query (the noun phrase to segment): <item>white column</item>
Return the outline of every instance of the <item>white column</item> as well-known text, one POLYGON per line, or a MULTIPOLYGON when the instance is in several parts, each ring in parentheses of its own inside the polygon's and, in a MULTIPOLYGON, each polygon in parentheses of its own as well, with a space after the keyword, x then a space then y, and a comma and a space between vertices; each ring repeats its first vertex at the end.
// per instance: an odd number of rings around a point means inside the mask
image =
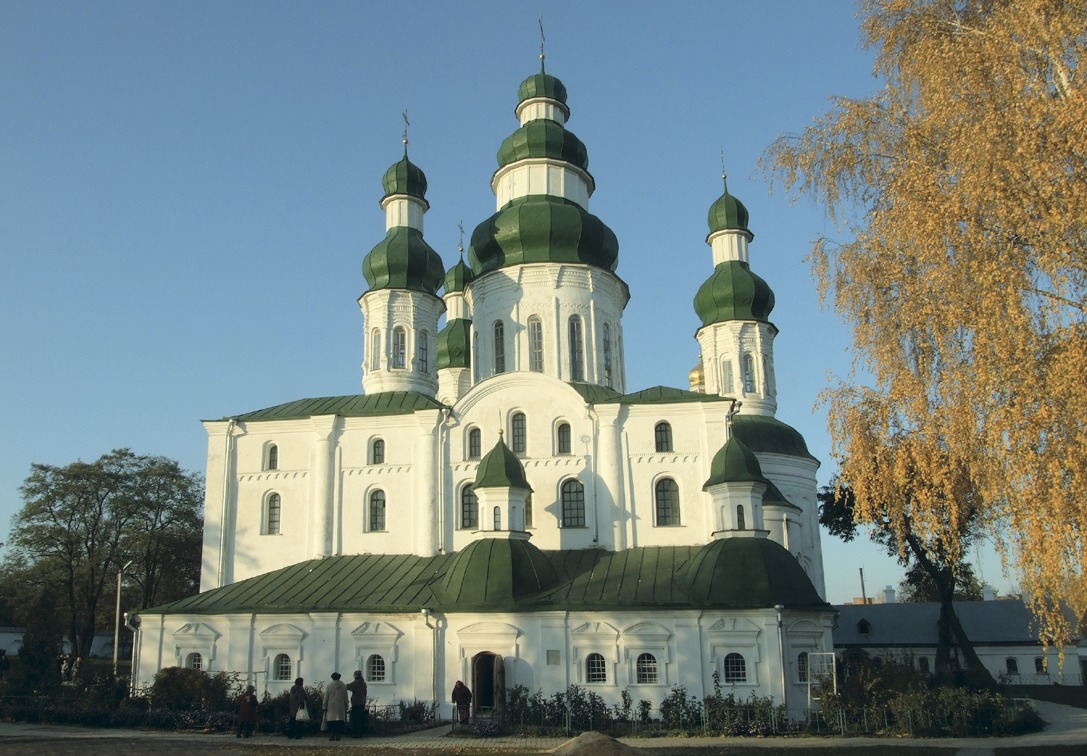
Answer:
POLYGON ((316 437, 313 476, 313 503, 311 509, 313 516, 312 552, 314 556, 331 556, 332 538, 332 527, 334 519, 332 489, 332 438, 338 416, 332 415, 311 418, 312 426, 316 437))
POLYGON ((433 556, 438 554, 437 514, 438 500, 437 462, 438 458, 438 426, 443 416, 440 411, 425 411, 416 414, 422 424, 422 428, 415 452, 415 479, 418 486, 414 496, 416 509, 414 520, 415 545, 414 554, 421 556, 433 556))

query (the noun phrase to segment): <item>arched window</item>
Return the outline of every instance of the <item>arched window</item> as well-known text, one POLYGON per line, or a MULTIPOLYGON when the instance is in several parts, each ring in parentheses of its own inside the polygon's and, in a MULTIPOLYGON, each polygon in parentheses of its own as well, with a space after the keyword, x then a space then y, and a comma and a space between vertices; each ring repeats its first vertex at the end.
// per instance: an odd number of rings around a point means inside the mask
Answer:
POLYGON ((798 682, 804 683, 808 682, 809 668, 809 661, 808 652, 799 652, 797 659, 797 678, 798 682))
POLYGON ((544 368, 543 365, 543 346, 542 323, 541 319, 534 315, 529 317, 528 322, 529 350, 529 370, 536 372, 542 372, 544 368))
POLYGON ((726 655, 723 662, 724 670, 724 683, 742 683, 747 681, 746 668, 746 663, 744 658, 741 654, 733 652, 726 655))
POLYGON ((737 505, 736 510, 736 524, 738 530, 746 530, 745 514, 743 505, 737 505))
POLYGON ((274 680, 283 681, 292 679, 292 661, 289 655, 282 653, 275 656, 272 667, 272 676, 274 680))
POLYGON ((742 361, 744 389, 745 393, 754 393, 757 389, 754 361, 750 354, 745 354, 742 361))
POLYGON ((494 374, 504 373, 506 369, 504 334, 504 326, 503 321, 499 320, 493 324, 494 346, 494 374))
POLYGON ((467 457, 470 459, 479 459, 481 456, 481 432, 479 428, 472 428, 468 434, 468 452, 467 457))
POLYGON ((724 359, 722 365, 723 392, 727 393, 731 393, 735 391, 733 364, 730 359, 724 359))
POLYGON ((562 528, 586 527, 584 489, 581 482, 575 479, 564 481, 561 487, 562 517, 562 528))
POLYGON ((567 423, 561 423, 557 429, 557 450, 559 454, 571 454, 571 426, 567 423))
POLYGON ((572 316, 569 320, 569 343, 570 359, 571 381, 584 381, 584 365, 583 350, 582 327, 580 316, 572 316))
POLYGON ((521 454, 525 453, 526 449, 526 416, 519 412, 514 414, 511 419, 511 449, 514 453, 521 454))
POLYGON ((267 500, 264 533, 270 535, 276 535, 280 534, 281 524, 281 496, 277 493, 272 493, 267 500))
POLYGON ((495 531, 501 530, 501 509, 498 505, 493 508, 493 527, 495 531))
POLYGON ((1034 658, 1035 673, 1040 674, 1048 674, 1048 667, 1047 658, 1038 656, 1034 658))
POLYGON ((371 333, 370 348, 370 369, 375 371, 380 369, 381 336, 379 329, 373 329, 371 333))
POLYGON ((368 532, 378 532, 386 530, 386 499, 384 491, 379 489, 372 492, 370 496, 369 505, 368 532))
POLYGON ((274 444, 272 444, 267 447, 267 453, 265 469, 268 470, 278 470, 278 447, 274 444))
POLYGON ((930 670, 929 659, 923 656, 918 658, 918 667, 920 672, 924 674, 929 674, 930 670))
POLYGON ((866 620, 862 619, 857 624, 857 628, 858 634, 863 635, 869 635, 871 632, 871 623, 866 620))
POLYGON ((477 383, 481 380, 479 358, 479 336, 478 331, 473 331, 472 338, 472 358, 473 382, 477 383))
POLYGON ((404 369, 406 365, 406 333, 403 327, 396 327, 393 332, 393 340, 392 369, 404 369))
POLYGON ((478 498, 471 486, 466 486, 462 489, 461 498, 461 529, 476 529, 478 521, 478 498))
POLYGON ((672 452, 673 448, 672 433, 670 423, 661 421, 655 427, 655 450, 658 452, 672 452))
POLYGON ((636 664, 636 680, 638 684, 658 684, 659 680, 658 667, 656 658, 651 653, 642 653, 637 657, 636 664))
POLYGON ((1009 657, 1005 659, 1006 667, 1006 671, 1008 675, 1017 675, 1019 674, 1017 658, 1009 657))
POLYGON ((386 664, 384 658, 379 655, 375 654, 367 657, 366 668, 366 678, 368 682, 384 682, 386 679, 386 664))
POLYGON ((658 481, 655 486, 656 526, 680 526, 680 513, 678 487, 674 480, 665 478, 658 481))
POLYGON ((607 683, 606 664, 604 658, 600 653, 590 653, 586 658, 586 683, 607 683))
POLYGON ((612 376, 612 363, 611 340, 610 329, 608 324, 604 324, 602 334, 604 385, 609 388, 613 387, 612 376))
POLYGON ((427 373, 429 369, 428 338, 428 333, 425 331, 420 331, 417 337, 418 341, 418 359, 415 367, 417 372, 427 373))
POLYGON ((381 439, 376 439, 372 442, 371 453, 371 464, 384 464, 385 460, 385 442, 381 439))
POLYGON ((185 661, 185 668, 199 670, 203 668, 202 659, 202 655, 196 652, 187 654, 185 661))

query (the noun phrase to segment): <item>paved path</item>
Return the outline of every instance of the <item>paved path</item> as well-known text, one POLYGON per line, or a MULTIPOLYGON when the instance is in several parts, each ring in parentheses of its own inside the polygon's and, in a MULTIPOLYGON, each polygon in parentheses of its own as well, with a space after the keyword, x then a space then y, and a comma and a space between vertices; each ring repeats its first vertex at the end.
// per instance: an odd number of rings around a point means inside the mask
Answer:
MULTIPOLYGON (((526 737, 450 740, 445 737, 451 729, 448 725, 397 737, 379 737, 331 742, 319 737, 291 741, 278 736, 258 736, 241 742, 229 735, 105 729, 101 730, 62 726, 19 723, 0 723, 0 753, 49 756, 87 750, 86 746, 101 746, 103 753, 137 741, 139 751, 160 754, 199 753, 230 748, 237 745, 279 748, 343 748, 362 753, 373 752, 389 753, 401 750, 451 751, 458 746, 468 748, 476 747, 525 753, 547 753, 565 742, 566 738, 526 737)), ((1044 732, 1009 738, 957 738, 893 739, 895 747, 926 746, 957 748, 959 756, 989 756, 997 748, 1031 749, 1049 746, 1083 746, 1087 753, 1087 710, 1037 700, 1034 704, 1047 724, 1044 732)), ((779 737, 762 738, 694 737, 690 738, 620 738, 622 742, 644 749, 667 753, 668 749, 733 746, 752 748, 779 748, 800 747, 827 750, 828 754, 847 746, 891 745, 887 738, 779 737)))

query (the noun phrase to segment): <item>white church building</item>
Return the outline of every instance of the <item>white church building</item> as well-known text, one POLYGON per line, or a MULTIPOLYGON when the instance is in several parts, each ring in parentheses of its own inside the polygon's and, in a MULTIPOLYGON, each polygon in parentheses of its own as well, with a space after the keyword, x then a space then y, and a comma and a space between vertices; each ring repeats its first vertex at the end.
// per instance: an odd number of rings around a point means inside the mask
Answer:
POLYGON ((310 683, 361 669, 378 704, 416 699, 445 703, 456 679, 469 684, 477 707, 502 707, 504 692, 517 684, 549 695, 577 684, 616 704, 624 690, 658 704, 675 684, 700 697, 712 692, 715 672, 728 693, 769 696, 795 710, 805 707, 809 654, 831 652, 834 610, 825 600, 816 500, 816 468, 800 433, 776 418, 774 293, 750 268, 748 211, 728 190, 710 206, 706 280, 693 295, 699 321, 689 387, 629 390, 625 376, 627 335, 621 321, 630 293, 620 275, 617 235, 588 209, 595 186, 584 145, 569 129, 566 87, 542 69, 519 85, 516 130, 502 142, 491 184, 498 210, 474 229, 467 255, 446 271, 439 254, 424 240, 427 178, 405 155, 383 175, 385 236, 365 258, 363 394, 300 400, 204 423, 209 437, 201 593, 141 612, 134 653, 134 685, 147 685, 164 666, 235 672, 275 696, 301 675, 310 683))

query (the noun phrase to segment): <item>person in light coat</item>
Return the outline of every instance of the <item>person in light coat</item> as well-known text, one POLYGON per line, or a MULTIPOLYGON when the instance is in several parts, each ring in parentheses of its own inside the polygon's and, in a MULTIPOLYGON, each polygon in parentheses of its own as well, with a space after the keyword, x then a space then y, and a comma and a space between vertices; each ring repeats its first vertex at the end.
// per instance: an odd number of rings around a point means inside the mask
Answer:
POLYGON ((331 674, 332 681, 325 692, 324 705, 324 718, 327 723, 327 730, 329 734, 329 740, 340 740, 344 731, 348 708, 348 693, 346 685, 340 680, 341 676, 337 671, 331 674))

